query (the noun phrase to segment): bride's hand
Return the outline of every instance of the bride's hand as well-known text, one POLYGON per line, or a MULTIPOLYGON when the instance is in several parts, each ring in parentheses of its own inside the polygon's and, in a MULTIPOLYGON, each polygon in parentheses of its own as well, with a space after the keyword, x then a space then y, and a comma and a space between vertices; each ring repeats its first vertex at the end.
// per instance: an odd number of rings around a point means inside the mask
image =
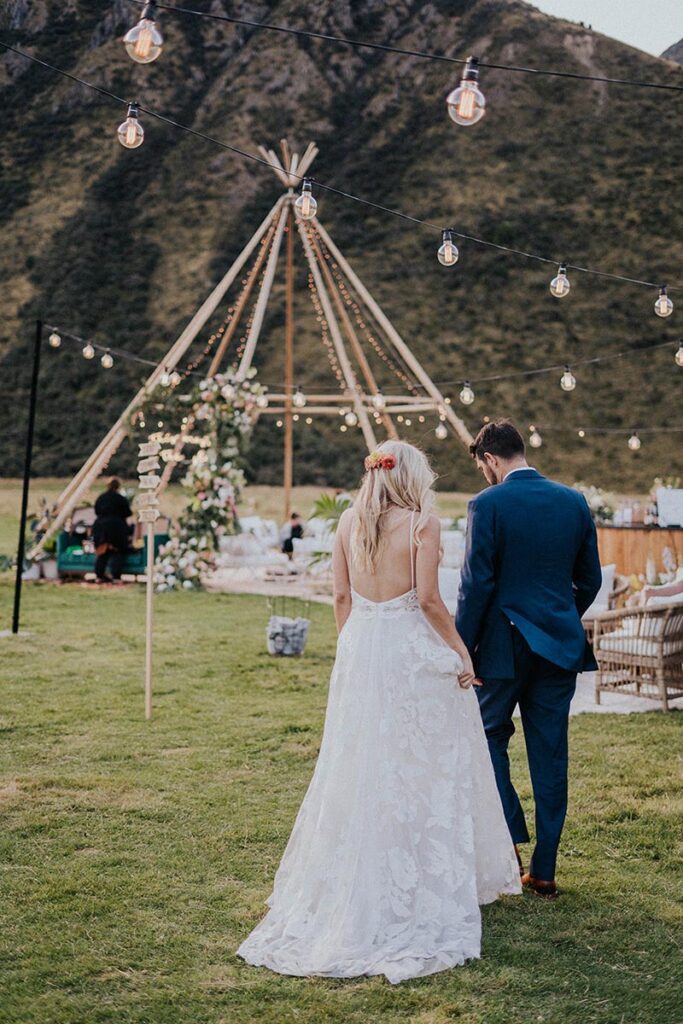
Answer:
POLYGON ((473 685, 482 685, 476 678, 471 657, 468 651, 459 652, 463 665, 461 672, 458 675, 458 682, 461 688, 466 689, 473 685))

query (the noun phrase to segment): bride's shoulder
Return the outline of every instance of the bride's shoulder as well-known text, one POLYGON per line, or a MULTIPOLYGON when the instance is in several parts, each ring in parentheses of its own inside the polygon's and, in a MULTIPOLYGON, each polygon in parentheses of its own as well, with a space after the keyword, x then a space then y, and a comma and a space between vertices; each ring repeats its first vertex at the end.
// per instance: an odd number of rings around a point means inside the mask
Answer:
POLYGON ((440 541, 441 527, 439 518, 434 514, 430 514, 425 521, 421 532, 424 539, 440 541))

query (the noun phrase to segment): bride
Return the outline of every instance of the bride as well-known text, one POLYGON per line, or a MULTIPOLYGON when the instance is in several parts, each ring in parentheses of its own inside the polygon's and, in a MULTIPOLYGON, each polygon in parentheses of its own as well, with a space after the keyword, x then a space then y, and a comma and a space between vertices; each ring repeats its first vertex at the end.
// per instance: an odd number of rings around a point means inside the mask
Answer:
POLYGON ((237 951, 248 962, 286 975, 342 977, 383 974, 392 983, 450 968, 480 955, 480 905, 520 891, 518 863, 503 814, 475 694, 472 662, 437 589, 441 524, 432 513, 434 476, 423 453, 409 444, 389 440, 365 460, 366 473, 355 505, 341 516, 333 558, 335 610, 339 636, 322 743, 315 771, 275 878, 268 913, 237 951))

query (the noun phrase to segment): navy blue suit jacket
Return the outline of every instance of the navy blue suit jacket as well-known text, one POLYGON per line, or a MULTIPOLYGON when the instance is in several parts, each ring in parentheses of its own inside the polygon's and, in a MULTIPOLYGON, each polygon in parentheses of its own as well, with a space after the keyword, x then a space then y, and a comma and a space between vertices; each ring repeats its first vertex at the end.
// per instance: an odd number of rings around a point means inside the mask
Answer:
POLYGON ((515 678, 512 638, 512 624, 518 629, 534 652, 554 664, 569 671, 593 670, 597 667, 581 623, 581 615, 590 607, 602 583, 595 527, 583 494, 550 480, 530 468, 513 472, 503 483, 483 491, 470 502, 466 556, 462 572, 456 627, 474 657, 475 669, 482 678, 515 678))

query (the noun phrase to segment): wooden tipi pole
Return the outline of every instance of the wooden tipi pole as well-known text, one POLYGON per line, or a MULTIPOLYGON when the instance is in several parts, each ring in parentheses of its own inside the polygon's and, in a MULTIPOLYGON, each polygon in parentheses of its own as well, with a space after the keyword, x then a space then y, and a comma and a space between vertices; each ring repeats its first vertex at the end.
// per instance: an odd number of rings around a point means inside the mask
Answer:
POLYGON ((456 416, 450 405, 446 404, 443 396, 381 308, 317 219, 314 219, 314 223, 322 239, 359 296, 384 330, 385 334, 419 381, 441 410, 442 414, 448 419, 461 441, 468 447, 472 441, 472 436, 463 421, 456 416))
POLYGON ((288 216, 286 257, 285 348, 285 398, 284 429, 284 522, 289 520, 292 510, 293 468, 293 410, 292 405, 293 391, 294 359, 293 349, 294 341, 294 314, 293 310, 294 292, 294 214, 290 203, 288 216))

